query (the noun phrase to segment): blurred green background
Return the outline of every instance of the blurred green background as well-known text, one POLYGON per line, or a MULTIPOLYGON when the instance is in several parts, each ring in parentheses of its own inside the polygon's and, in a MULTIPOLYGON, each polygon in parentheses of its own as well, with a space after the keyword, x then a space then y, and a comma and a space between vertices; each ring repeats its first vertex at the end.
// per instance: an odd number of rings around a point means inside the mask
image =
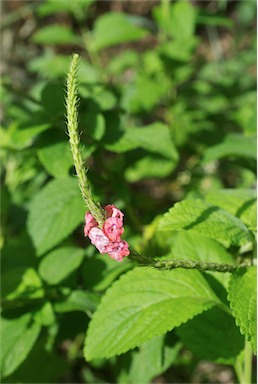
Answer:
MULTIPOLYGON (((3 285, 3 315, 9 319, 19 319, 19 323, 8 324, 22 334, 30 319, 22 316, 29 311, 43 328, 40 335, 35 331, 35 340, 20 359, 16 357, 3 382, 72 382, 76 383, 115 382, 130 382, 129 368, 122 358, 88 364, 82 357, 84 334, 90 317, 102 293, 117 276, 127 269, 127 265, 118 271, 113 264, 90 258, 95 252, 89 245, 83 257, 79 252, 73 266, 69 265, 63 276, 55 278, 58 265, 49 273, 35 255, 36 231, 32 224, 28 224, 28 217, 34 209, 32 202, 42 189, 54 181, 57 193, 78 188, 66 182, 67 178, 74 174, 65 123, 65 79, 71 54, 76 51, 81 57, 79 76, 79 118, 84 158, 89 169, 88 176, 96 199, 104 205, 108 203, 117 204, 126 214, 126 232, 131 244, 137 249, 155 253, 155 246, 148 247, 148 231, 143 234, 141 230, 176 202, 188 196, 195 196, 221 188, 254 188, 256 179, 256 4, 254 0, 232 1, 223 0, 213 1, 120 1, 68 0, 20 1, 2 1, 1 120, 0 137, 2 221, 1 237, 3 285), (99 293, 93 297, 87 297, 89 312, 85 314, 78 302, 69 309, 57 305, 53 311, 53 303, 68 292, 87 289, 91 292, 91 288, 99 293), (94 273, 89 275, 88 267, 93 267, 94 273)), ((160 375, 156 382, 223 382, 223 371, 229 383, 234 381, 232 370, 208 363, 208 368, 200 363, 199 357, 185 350, 174 358, 174 368, 164 367, 147 380, 160 375)), ((38 253, 42 255, 61 241, 64 246, 76 245, 79 249, 86 248, 80 225, 85 209, 79 203, 75 206, 79 213, 65 236, 43 243, 38 253)), ((40 203, 35 209, 41 214, 40 203)))

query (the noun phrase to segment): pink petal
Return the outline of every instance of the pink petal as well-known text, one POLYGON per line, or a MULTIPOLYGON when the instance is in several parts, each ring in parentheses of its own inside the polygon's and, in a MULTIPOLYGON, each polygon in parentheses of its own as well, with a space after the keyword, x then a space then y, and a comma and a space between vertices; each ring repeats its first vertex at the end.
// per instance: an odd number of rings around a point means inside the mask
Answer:
POLYGON ((84 233, 85 237, 88 236, 91 229, 98 226, 98 224, 97 222, 89 211, 85 213, 85 219, 86 225, 84 227, 84 233))

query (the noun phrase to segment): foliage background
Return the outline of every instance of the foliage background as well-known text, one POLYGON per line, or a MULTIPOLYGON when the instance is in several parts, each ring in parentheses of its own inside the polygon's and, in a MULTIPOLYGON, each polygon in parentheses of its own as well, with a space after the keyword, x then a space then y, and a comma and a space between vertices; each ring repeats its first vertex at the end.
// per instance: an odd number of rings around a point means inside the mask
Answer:
POLYGON ((157 382, 234 382, 233 370, 217 363, 228 364, 211 353, 206 362, 201 348, 192 348, 183 325, 177 333, 168 333, 166 343, 167 348, 159 365, 157 356, 148 378, 141 376, 142 366, 163 344, 163 338, 151 341, 140 349, 115 358, 85 362, 83 355, 84 336, 90 319, 106 289, 122 274, 132 267, 129 261, 120 265, 97 254, 82 234, 84 207, 75 182, 71 177, 74 173, 65 127, 64 84, 71 53, 78 52, 82 57, 79 75, 80 106, 79 111, 80 127, 85 159, 89 168, 88 176, 96 199, 103 204, 114 203, 126 213, 126 239, 133 248, 151 256, 159 256, 168 251, 161 236, 155 236, 157 221, 174 203, 188 197, 199 197, 218 189, 253 189, 255 184, 256 160, 255 132, 256 88, 255 80, 256 70, 255 1, 180 1, 171 3, 154 1, 47 1, 2 1, 2 78, 1 93, 3 102, 1 134, 2 226, 1 240, 2 252, 2 283, 3 331, 8 337, 4 351, 4 382, 147 382, 158 376, 157 382))

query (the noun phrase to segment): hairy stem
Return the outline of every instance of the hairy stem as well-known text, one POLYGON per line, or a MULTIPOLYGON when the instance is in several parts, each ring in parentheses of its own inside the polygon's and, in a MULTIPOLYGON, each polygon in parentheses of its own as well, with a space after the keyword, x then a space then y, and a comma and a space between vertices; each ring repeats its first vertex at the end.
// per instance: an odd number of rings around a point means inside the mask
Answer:
POLYGON ((150 266, 159 269, 163 269, 169 270, 177 268, 196 269, 202 271, 226 272, 233 272, 240 268, 245 268, 249 266, 248 264, 235 265, 229 264, 225 264, 206 262, 191 260, 154 260, 144 256, 136 254, 137 253, 132 254, 128 257, 132 260, 137 262, 142 265, 150 266))
POLYGON ((80 148, 80 140, 78 130, 78 117, 77 106, 79 101, 77 87, 77 74, 79 62, 80 59, 78 54, 73 54, 70 65, 69 70, 67 77, 67 94, 66 101, 67 121, 67 125, 70 145, 71 149, 75 168, 78 179, 78 184, 83 198, 88 208, 93 216, 101 226, 105 220, 105 215, 102 209, 99 204, 95 203, 92 194, 90 187, 88 183, 86 172, 84 165, 80 148))

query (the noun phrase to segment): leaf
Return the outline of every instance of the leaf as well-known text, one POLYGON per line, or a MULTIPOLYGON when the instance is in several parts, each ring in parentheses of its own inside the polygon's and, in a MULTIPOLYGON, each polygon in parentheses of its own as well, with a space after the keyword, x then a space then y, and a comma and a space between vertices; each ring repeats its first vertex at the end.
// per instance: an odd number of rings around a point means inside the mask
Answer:
POLYGON ((62 12, 69 12, 74 13, 78 19, 81 13, 81 17, 85 17, 85 12, 90 5, 94 0, 74 0, 71 2, 67 2, 67 0, 58 0, 58 2, 54 0, 49 0, 49 1, 42 3, 40 3, 36 9, 37 15, 41 16, 39 17, 44 17, 53 14, 62 12))
POLYGON ((129 262, 125 259, 122 264, 117 262, 113 259, 109 257, 104 257, 100 253, 94 254, 94 257, 88 257, 83 264, 81 269, 81 273, 85 288, 95 292, 104 291, 111 286, 112 282, 117 279, 117 277, 126 271, 132 268, 131 262, 129 262))
POLYGON ((106 148, 117 153, 129 151, 133 149, 140 148, 147 150, 147 151, 157 153, 169 159, 172 159, 176 162, 178 159, 178 154, 174 144, 170 135, 169 128, 165 124, 159 123, 154 123, 147 126, 141 127, 131 127, 126 129, 123 136, 119 139, 113 144, 106 145, 106 148))
POLYGON ((167 335, 157 336, 146 342, 140 346, 139 350, 134 352, 132 358, 132 362, 130 366, 129 377, 130 383, 134 383, 149 384, 153 379, 167 370, 176 359, 182 346, 181 343, 166 344, 166 336, 170 336, 170 334, 167 335))
MULTIPOLYGON (((170 254, 166 255, 166 259, 173 259, 193 260, 206 262, 235 264, 233 257, 216 241, 205 236, 190 230, 187 231, 179 231, 173 240, 171 252, 170 254)), ((228 286, 228 282, 230 275, 229 273, 209 272, 207 273, 211 274, 220 282, 226 287, 228 286)))
POLYGON ((41 326, 50 326, 55 323, 56 317, 55 319, 55 314, 51 302, 47 301, 42 302, 44 303, 40 303, 34 312, 33 317, 34 321, 41 326))
POLYGON ((93 313, 96 309, 97 306, 99 302, 99 298, 100 297, 95 294, 90 293, 80 290, 74 290, 65 300, 58 302, 55 303, 54 308, 56 312, 62 313, 76 311, 80 311, 93 313))
POLYGON ((186 323, 180 326, 176 332, 185 345, 195 354, 202 359, 213 361, 223 364, 229 364, 234 365, 235 360, 244 347, 244 339, 236 325, 233 317, 218 307, 214 307, 203 313, 202 313, 186 323))
POLYGON ((28 69, 33 72, 35 72, 41 75, 41 77, 49 79, 61 77, 63 78, 67 72, 67 70, 69 63, 69 58, 63 55, 59 55, 55 52, 54 54, 52 51, 47 51, 41 55, 31 59, 31 61, 27 63, 28 69))
POLYGON ((163 29, 171 34, 175 40, 183 41, 191 40, 194 34, 196 19, 196 10, 190 2, 184 1, 175 3, 170 3, 170 8, 168 8, 168 12, 165 16, 164 14, 162 6, 158 7, 154 9, 154 15, 160 25, 163 29))
POLYGON ((66 237, 82 222, 85 209, 79 191, 76 180, 72 178, 68 178, 66 179, 54 180, 48 183, 34 198, 31 202, 29 209, 28 224, 28 230, 35 246, 37 255, 40 256, 53 247, 66 237))
POLYGON ((72 247, 63 247, 55 250, 46 255, 41 262, 39 266, 39 272, 42 277, 48 284, 53 285, 57 284, 63 280, 79 267, 83 260, 84 256, 84 251, 82 248, 72 247))
POLYGON ((214 240, 190 230, 186 232, 184 231, 178 233, 173 242, 172 249, 172 253, 175 258, 179 259, 190 260, 194 260, 207 262, 224 263, 228 263, 233 264, 234 260, 232 256, 218 243, 214 240))
POLYGON ((46 112, 46 114, 51 116, 51 114, 55 120, 59 115, 62 119, 65 114, 64 96, 64 92, 62 84, 58 83, 48 83, 43 89, 41 93, 41 104, 44 108, 46 112))
POLYGON ((94 49, 99 50, 119 44, 137 40, 141 39, 147 35, 147 31, 144 30, 133 24, 132 19, 128 15, 121 13, 115 12, 110 13, 106 13, 98 18, 94 26, 92 41, 92 45, 94 49))
POLYGON ((123 353, 145 342, 155 336, 161 335, 186 321, 205 310, 218 303, 218 299, 208 285, 206 281, 198 271, 186 271, 178 269, 171 271, 162 271, 146 268, 137 268, 123 275, 106 293, 97 309, 89 326, 86 338, 84 353, 88 361, 94 358, 106 358, 123 353))
POLYGON ((63 178, 69 176, 69 170, 73 164, 71 152, 69 146, 67 142, 59 142, 42 148, 37 151, 38 156, 42 164, 49 174, 56 178, 63 178))
POLYGON ((205 199, 209 202, 226 210, 232 214, 240 218, 242 222, 248 226, 252 230, 256 231, 256 225, 257 219, 256 215, 257 211, 256 202, 256 191, 251 189, 224 189, 220 190, 212 191, 206 194, 205 199))
POLYGON ((27 357, 38 337, 40 332, 41 327, 35 323, 30 324, 31 318, 31 314, 25 314, 25 315, 18 317, 14 319, 7 319, 1 318, 1 358, 2 376, 5 377, 9 375, 17 369, 18 367, 27 357))
POLYGON ((154 155, 152 156, 144 156, 133 163, 126 169, 125 173, 125 177, 129 182, 133 183, 143 179, 154 178, 162 178, 168 176, 175 168, 176 162, 170 159, 154 155))
POLYGON ((3 287, 3 295, 5 296, 5 300, 13 300, 19 298, 25 298, 36 299, 40 298, 44 296, 44 291, 41 280, 39 276, 36 271, 32 268, 25 268, 22 267, 18 268, 14 268, 7 270, 3 276, 3 281, 2 279, 3 287))
POLYGON ((44 27, 40 28, 37 32, 33 34, 32 39, 33 42, 37 44, 45 44, 49 45, 62 44, 75 44, 79 42, 79 38, 75 35, 70 27, 64 25, 58 24, 51 24, 44 27))
POLYGON ((243 271, 238 271, 232 274, 229 289, 228 297, 233 314, 236 319, 236 323, 240 328, 241 333, 244 334, 251 343, 252 348, 256 353, 257 339, 257 332, 256 328, 257 320, 256 316, 257 304, 256 294, 257 288, 257 274, 256 267, 252 266, 243 271))
POLYGON ((206 163, 218 159, 229 156, 242 157, 253 159, 257 159, 256 136, 251 136, 247 137, 240 134, 233 133, 227 135, 222 143, 218 144, 207 149, 204 154, 203 162, 206 163))
POLYGON ((27 122, 23 122, 19 125, 15 123, 9 125, 8 130, 8 137, 3 129, 0 132, 0 137, 3 148, 4 147, 10 148, 18 150, 25 148, 31 145, 35 139, 35 137, 44 131, 48 130, 51 126, 47 123, 42 123, 42 118, 40 123, 38 117, 34 118, 31 118, 31 120, 27 122))
POLYGON ((247 228, 240 220, 229 213, 202 200, 198 199, 189 199, 175 204, 160 220, 159 230, 175 230, 190 229, 198 232, 206 236, 214 239, 226 246, 233 245, 242 245, 253 240, 247 228))
POLYGON ((166 94, 167 90, 167 78, 159 76, 155 78, 149 77, 145 75, 138 75, 134 83, 130 84, 125 88, 121 102, 121 106, 129 113, 138 113, 144 111, 151 111, 160 101, 162 97, 166 94))
POLYGON ((68 374, 68 366, 60 355, 53 350, 51 354, 46 347, 48 340, 44 336, 39 338, 37 342, 34 346, 28 359, 26 359, 20 367, 10 376, 3 381, 6 383, 58 383, 60 376, 68 374))

